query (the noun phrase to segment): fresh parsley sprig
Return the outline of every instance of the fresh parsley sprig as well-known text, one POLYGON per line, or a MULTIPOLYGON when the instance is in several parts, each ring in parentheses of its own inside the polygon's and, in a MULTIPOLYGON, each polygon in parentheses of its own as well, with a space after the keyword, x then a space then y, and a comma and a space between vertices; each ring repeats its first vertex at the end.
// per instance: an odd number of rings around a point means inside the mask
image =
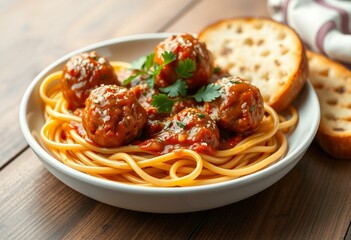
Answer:
POLYGON ((175 101, 174 99, 170 99, 167 95, 163 94, 157 94, 152 97, 151 105, 155 107, 159 113, 166 113, 171 112, 175 103, 175 101))
POLYGON ((187 93, 187 85, 185 81, 181 79, 177 79, 175 83, 171 85, 164 88, 159 88, 160 91, 167 94, 168 97, 175 97, 180 96, 185 97, 187 93))
POLYGON ((196 69, 196 66, 194 61, 189 58, 187 58, 184 60, 179 61, 177 67, 176 66, 176 71, 178 78, 182 79, 186 79, 192 77, 193 74, 196 69))
POLYGON ((129 84, 135 79, 139 76, 144 76, 146 77, 146 81, 148 85, 150 88, 154 88, 154 84, 156 76, 160 74, 161 70, 167 65, 176 60, 176 55, 172 52, 165 51, 160 55, 162 56, 164 61, 163 64, 159 65, 154 62, 154 53, 152 53, 146 56, 144 56, 133 62, 132 61, 132 65, 131 70, 135 70, 135 74, 132 75, 123 81, 122 85, 125 86, 129 84))
MULTIPOLYGON (((184 60, 179 60, 175 70, 177 74, 177 79, 173 84, 163 88, 159 88, 161 93, 153 96, 152 98, 151 105, 155 107, 159 113, 166 113, 171 112, 174 105, 177 101, 181 101, 192 98, 199 102, 210 102, 217 98, 221 95, 221 86, 212 83, 202 87, 193 95, 187 95, 187 84, 185 80, 193 76, 193 74, 196 69, 196 64, 192 59, 188 58, 184 60)), ((122 85, 125 86, 129 84, 139 76, 143 76, 150 89, 154 88, 156 78, 164 67, 176 60, 176 55, 172 52, 165 51, 161 55, 163 59, 163 64, 159 65, 154 62, 154 54, 150 54, 139 59, 133 62, 131 69, 135 71, 135 73, 125 80, 122 85)))
MULTIPOLYGON (((193 98, 194 99, 198 102, 210 102, 221 96, 222 91, 221 90, 221 86, 213 83, 207 85, 202 87, 193 95, 186 95, 185 97, 171 98, 163 93, 153 96, 151 104, 155 107, 159 113, 166 113, 171 112, 174 105, 177 101, 181 101, 193 98)), ((174 84, 170 86, 167 87, 175 87, 174 84)), ((183 81, 185 80, 180 80, 183 81)))
POLYGON ((210 102, 218 98, 221 94, 221 86, 212 83, 202 87, 193 95, 187 95, 187 85, 184 79, 191 78, 196 68, 195 62, 192 59, 188 58, 187 59, 179 61, 175 71, 176 71, 178 78, 176 82, 171 85, 163 88, 158 89, 163 93, 153 96, 152 105, 156 108, 158 112, 163 113, 171 112, 174 105, 177 101, 180 101, 193 98, 198 102, 210 102))
POLYGON ((189 96, 193 98, 198 102, 210 102, 221 96, 221 86, 217 84, 212 83, 205 86, 203 86, 195 93, 196 94, 189 96))

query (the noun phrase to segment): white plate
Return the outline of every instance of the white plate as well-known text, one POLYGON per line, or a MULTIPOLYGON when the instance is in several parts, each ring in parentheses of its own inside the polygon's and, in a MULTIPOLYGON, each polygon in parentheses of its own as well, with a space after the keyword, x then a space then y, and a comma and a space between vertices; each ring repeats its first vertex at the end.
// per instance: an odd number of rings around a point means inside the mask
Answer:
POLYGON ((289 149, 285 157, 278 162, 258 172, 230 181, 210 185, 178 188, 149 187, 133 186, 105 180, 93 177, 70 168, 54 158, 47 152, 33 136, 31 132, 39 132, 44 123, 43 114, 43 105, 39 96, 39 85, 46 76, 54 71, 61 70, 65 62, 72 56, 82 52, 95 50, 101 55, 113 60, 133 61, 144 55, 151 53, 156 45, 170 34, 164 33, 150 34, 137 35, 110 40, 95 44, 71 53, 53 63, 41 72, 28 87, 21 102, 20 111, 20 124, 24 135, 30 146, 44 165, 51 173, 68 186, 87 196, 110 205, 133 210, 149 212, 166 213, 192 212, 214 208, 233 203, 253 195, 265 189, 275 183, 290 171, 302 157, 313 140, 319 125, 320 115, 320 110, 317 96, 309 82, 306 84, 295 103, 298 110, 300 119, 294 132, 288 137, 289 149))

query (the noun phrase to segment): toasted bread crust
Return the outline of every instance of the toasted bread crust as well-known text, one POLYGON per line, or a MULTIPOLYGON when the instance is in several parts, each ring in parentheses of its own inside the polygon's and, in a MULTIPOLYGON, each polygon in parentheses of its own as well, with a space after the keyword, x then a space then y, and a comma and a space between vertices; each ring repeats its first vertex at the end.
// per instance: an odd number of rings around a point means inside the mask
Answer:
POLYGON ((318 131, 316 136, 316 140, 325 151, 336 158, 347 159, 351 159, 351 71, 346 68, 342 65, 319 54, 307 50, 307 53, 310 69, 309 79, 317 93, 321 107, 321 120, 318 131))
POLYGON ((324 150, 326 152, 330 155, 336 158, 343 159, 351 159, 351 137, 349 136, 336 136, 330 135, 319 130, 316 136, 316 140, 318 143, 324 150))
POLYGON ((215 58, 215 64, 232 74, 244 78, 259 88, 266 102, 270 105, 277 111, 281 111, 291 104, 305 84, 308 73, 308 64, 303 45, 297 34, 290 28, 282 24, 266 18, 232 18, 218 21, 208 26, 199 33, 199 39, 205 42, 215 58))
POLYGON ((294 76, 291 77, 287 83, 286 88, 278 94, 274 101, 273 100, 270 104, 276 111, 280 111, 286 109, 293 101, 298 95, 305 83, 308 77, 308 71, 309 73, 307 57, 304 49, 302 49, 301 58, 299 66, 294 76))

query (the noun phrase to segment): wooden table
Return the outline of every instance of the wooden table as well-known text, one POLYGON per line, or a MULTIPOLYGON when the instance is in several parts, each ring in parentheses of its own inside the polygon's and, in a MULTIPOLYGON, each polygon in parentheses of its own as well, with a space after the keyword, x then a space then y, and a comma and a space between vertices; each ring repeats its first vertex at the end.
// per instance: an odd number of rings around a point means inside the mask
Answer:
POLYGON ((0 2, 0 104, 1 108, 0 121, 0 239, 164 239, 351 239, 351 162, 334 159, 323 152, 315 142, 310 147, 304 157, 292 171, 276 184, 264 191, 243 201, 213 210, 183 214, 154 214, 137 212, 116 208, 97 202, 74 191, 59 181, 46 170, 28 146, 21 133, 18 121, 19 104, 26 87, 41 70, 58 58, 78 48, 100 41, 126 35, 150 32, 197 32, 209 23, 224 17, 241 16, 268 16, 265 0, 150 0, 146 1, 136 0, 98 0, 76 1, 13 0, 0 2))

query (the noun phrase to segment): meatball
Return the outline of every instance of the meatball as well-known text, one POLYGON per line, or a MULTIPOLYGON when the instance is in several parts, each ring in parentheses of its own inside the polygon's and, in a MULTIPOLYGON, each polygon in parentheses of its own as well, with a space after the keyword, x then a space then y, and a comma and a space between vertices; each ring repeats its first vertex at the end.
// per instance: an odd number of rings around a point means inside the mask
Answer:
POLYGON ((96 143, 104 147, 117 147, 128 143, 140 135, 140 133, 147 120, 147 113, 139 103, 132 92, 126 88, 115 85, 103 85, 91 91, 91 92, 85 103, 85 107, 82 112, 82 124, 89 138, 96 143))
POLYGON ((155 82, 159 87, 164 87, 173 84, 178 78, 176 71, 179 61, 183 61, 188 58, 194 61, 196 66, 195 70, 190 78, 185 79, 187 83, 189 90, 198 88, 208 83, 213 72, 213 59, 211 53, 207 49, 205 43, 201 42, 196 38, 189 34, 180 34, 178 35, 174 35, 166 39, 157 45, 154 52, 154 62, 160 65, 162 65, 164 62, 162 55, 165 51, 172 52, 176 55, 176 60, 162 68, 160 74, 156 77, 155 82))
POLYGON ((196 102, 195 99, 184 99, 175 102, 171 112, 170 114, 173 115, 178 113, 183 110, 187 108, 197 108, 201 106, 201 103, 196 102))
POLYGON ((68 60, 63 69, 62 77, 60 82, 64 98, 68 101, 70 109, 75 109, 80 107, 84 107, 85 101, 89 94, 91 90, 103 84, 107 85, 114 84, 119 85, 116 75, 112 67, 105 58, 98 56, 96 52, 91 52, 89 53, 84 53, 75 56, 68 60))
POLYGON ((164 127, 162 131, 155 135, 150 139, 145 141, 139 145, 140 148, 148 151, 160 154, 168 153, 176 149, 187 148, 202 153, 213 154, 219 145, 219 131, 215 122, 209 116, 198 109, 192 108, 186 108, 177 114, 167 119, 164 123, 164 127))
POLYGON ((215 100, 204 104, 204 111, 210 115, 218 123, 219 127, 226 131, 237 133, 243 133, 252 131, 256 129, 261 121, 265 112, 263 99, 258 88, 252 85, 248 82, 238 77, 225 77, 217 80, 216 84, 220 84, 223 92, 221 96, 215 100))

